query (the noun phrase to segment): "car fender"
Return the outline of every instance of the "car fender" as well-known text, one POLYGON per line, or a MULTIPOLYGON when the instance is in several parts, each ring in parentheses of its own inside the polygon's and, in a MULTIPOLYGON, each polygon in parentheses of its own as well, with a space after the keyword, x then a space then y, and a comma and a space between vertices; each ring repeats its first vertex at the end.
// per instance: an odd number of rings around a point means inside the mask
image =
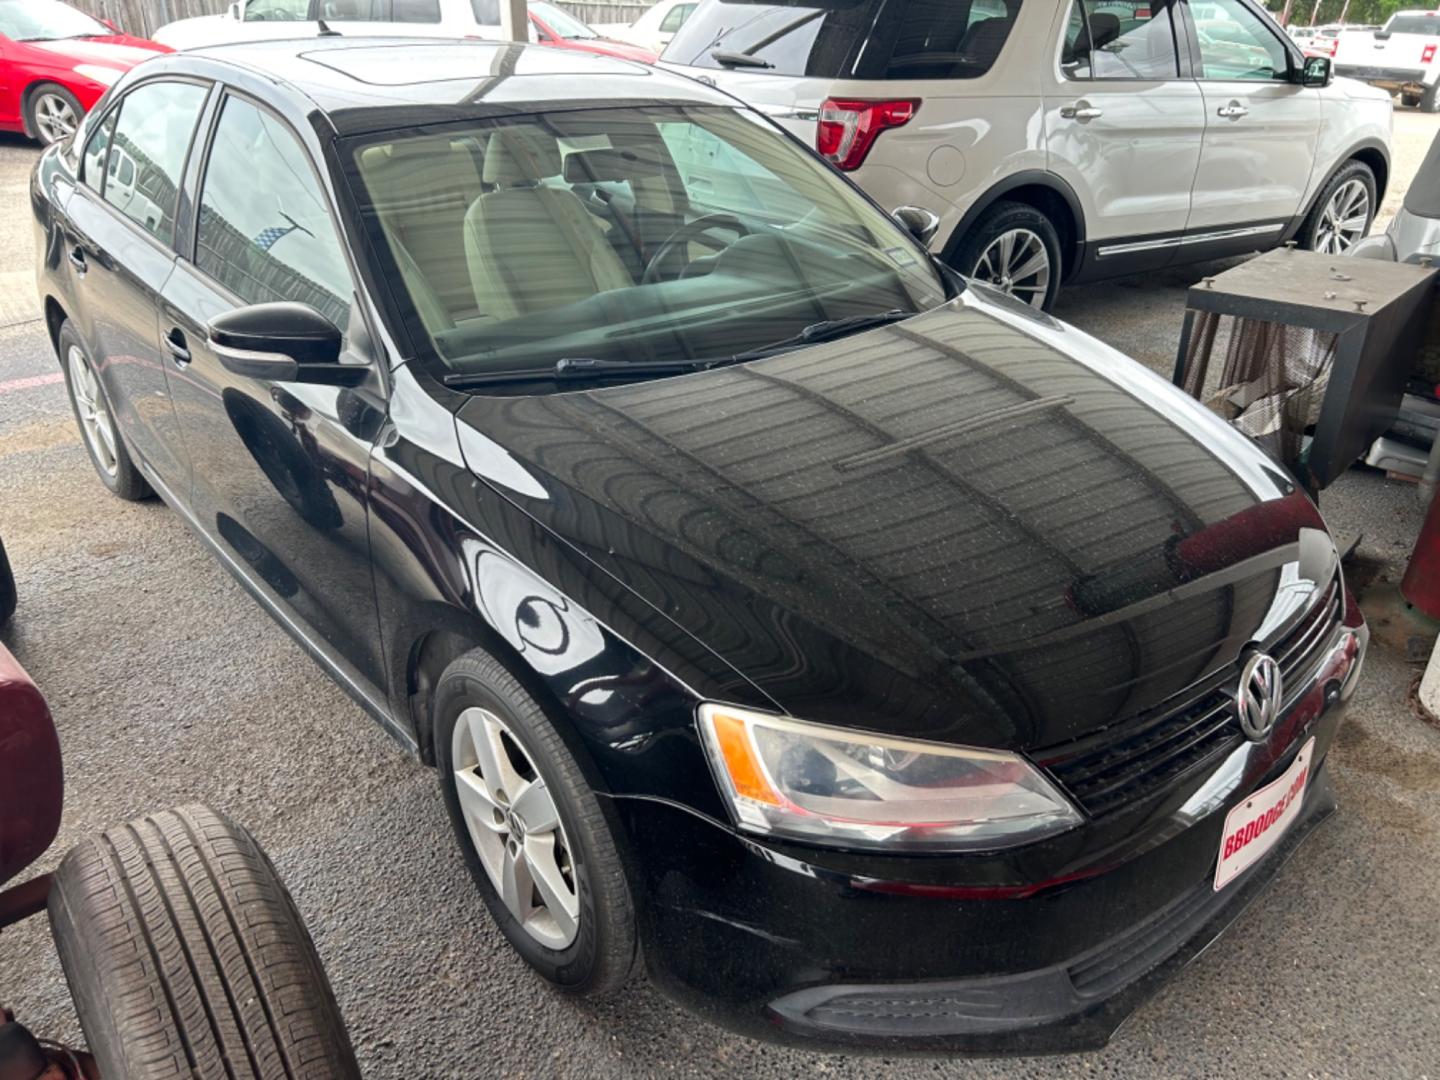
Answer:
POLYGON ((1086 236, 1086 222, 1081 200, 1072 186, 1056 174, 1041 169, 1027 169, 1013 173, 992 186, 970 205, 958 221, 945 244, 946 256, 953 252, 963 237, 989 208, 1012 193, 1026 187, 1044 188, 1058 196, 1065 204, 1073 219, 1075 227, 1074 243, 1067 262, 1071 269, 1078 267, 1086 236))
POLYGON ((1313 210, 1325 187, 1338 169, 1362 152, 1378 153, 1385 162, 1385 175, 1377 177, 1376 207, 1383 201, 1392 165, 1388 138, 1382 138, 1374 134, 1370 134, 1346 145, 1342 152, 1317 157, 1317 162, 1324 159, 1329 164, 1323 171, 1317 168, 1312 174, 1311 182, 1300 210, 1282 238, 1288 240, 1294 235, 1313 210))

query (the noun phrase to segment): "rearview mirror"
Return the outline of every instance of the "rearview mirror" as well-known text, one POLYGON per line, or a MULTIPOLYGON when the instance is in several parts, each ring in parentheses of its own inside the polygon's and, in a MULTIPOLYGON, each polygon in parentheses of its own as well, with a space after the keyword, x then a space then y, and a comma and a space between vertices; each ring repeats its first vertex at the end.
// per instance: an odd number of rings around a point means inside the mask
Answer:
POLYGON ((1306 57, 1299 72, 1298 83, 1304 87, 1325 87, 1329 85, 1332 79, 1332 62, 1330 58, 1321 56, 1306 57))
POLYGON ((357 386, 366 379, 368 364, 341 364, 342 331, 312 307, 294 302, 270 302, 239 308, 215 317, 208 329, 209 345, 223 366, 234 374, 271 381, 308 383, 338 386, 357 386))
POLYGON ((909 205, 899 207, 892 211, 892 215, 898 223, 918 241, 927 246, 939 228, 940 220, 936 214, 924 208, 909 205))

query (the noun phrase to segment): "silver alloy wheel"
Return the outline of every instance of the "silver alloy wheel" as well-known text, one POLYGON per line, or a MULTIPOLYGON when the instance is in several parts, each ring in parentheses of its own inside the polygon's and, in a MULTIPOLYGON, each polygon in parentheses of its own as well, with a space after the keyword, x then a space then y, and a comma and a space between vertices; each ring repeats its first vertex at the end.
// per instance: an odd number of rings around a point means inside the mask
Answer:
POLYGON ((66 99, 57 94, 46 92, 37 96, 34 102, 34 122, 41 140, 47 145, 68 137, 75 131, 79 121, 76 111, 66 99))
POLYGON ((532 938, 549 949, 561 950, 574 942, 579 926, 579 897, 571 851, 554 799, 521 743, 499 717, 484 708, 470 706, 459 715, 452 736, 453 779, 468 831, 481 863, 508 910, 532 938))
POLYGON ((118 473, 117 438, 113 420, 91 364, 79 347, 72 345, 67 351, 67 363, 70 375, 70 383, 85 440, 96 460, 106 474, 113 477, 118 473))
POLYGON ((1051 273, 1050 257, 1041 236, 1028 229, 1016 227, 1001 234, 987 246, 978 259, 971 276, 988 283, 1037 309, 1043 307, 1049 288, 1051 273))
POLYGON ((1314 250, 1320 253, 1339 254, 1346 252, 1363 237, 1368 223, 1371 198, 1366 186, 1361 179, 1351 179, 1340 185, 1325 206, 1316 230, 1314 250))

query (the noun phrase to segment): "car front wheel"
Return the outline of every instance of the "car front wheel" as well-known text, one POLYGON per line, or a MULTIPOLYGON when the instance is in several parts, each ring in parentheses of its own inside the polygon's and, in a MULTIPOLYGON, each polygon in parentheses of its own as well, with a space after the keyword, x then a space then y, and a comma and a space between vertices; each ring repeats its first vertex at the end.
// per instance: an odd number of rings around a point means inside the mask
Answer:
POLYGON ((31 134, 44 145, 63 140, 73 134, 84 114, 84 109, 77 98, 64 87, 51 83, 47 83, 35 88, 28 97, 27 117, 31 134))
POLYGON ((1049 310, 1058 293, 1062 268, 1059 235, 1054 225, 1044 213, 1028 204, 1001 200, 988 209, 962 239, 950 264, 963 275, 988 284, 1037 309, 1049 310))
POLYGON ((635 916, 626 878, 610 825, 590 782, 547 712, 500 661, 478 649, 454 661, 436 684, 434 738, 444 800, 468 867, 496 923, 517 952, 544 977, 562 989, 579 994, 596 994, 615 989, 628 978, 636 952, 635 916))

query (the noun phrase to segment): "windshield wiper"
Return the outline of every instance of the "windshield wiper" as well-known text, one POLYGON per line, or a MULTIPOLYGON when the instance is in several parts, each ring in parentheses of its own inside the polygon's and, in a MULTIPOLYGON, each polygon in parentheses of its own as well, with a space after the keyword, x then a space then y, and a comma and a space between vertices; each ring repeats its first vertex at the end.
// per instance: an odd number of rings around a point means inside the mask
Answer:
POLYGON ((718 63, 726 67, 741 67, 761 69, 774 69, 774 64, 747 53, 716 49, 710 51, 709 56, 718 63))
POLYGON ((541 368, 448 374, 443 379, 445 385, 458 388, 526 382, 555 381, 594 381, 696 373, 770 356, 806 345, 819 343, 912 317, 916 312, 893 309, 888 311, 821 321, 808 326, 795 335, 755 349, 728 356, 691 360, 635 361, 612 360, 590 357, 562 357, 550 369, 541 368))
POLYGON ((918 313, 899 309, 892 309, 887 311, 826 320, 809 325, 795 335, 727 358, 727 362, 741 362, 762 358, 809 344, 814 344, 846 336, 861 331, 908 319, 918 313))

